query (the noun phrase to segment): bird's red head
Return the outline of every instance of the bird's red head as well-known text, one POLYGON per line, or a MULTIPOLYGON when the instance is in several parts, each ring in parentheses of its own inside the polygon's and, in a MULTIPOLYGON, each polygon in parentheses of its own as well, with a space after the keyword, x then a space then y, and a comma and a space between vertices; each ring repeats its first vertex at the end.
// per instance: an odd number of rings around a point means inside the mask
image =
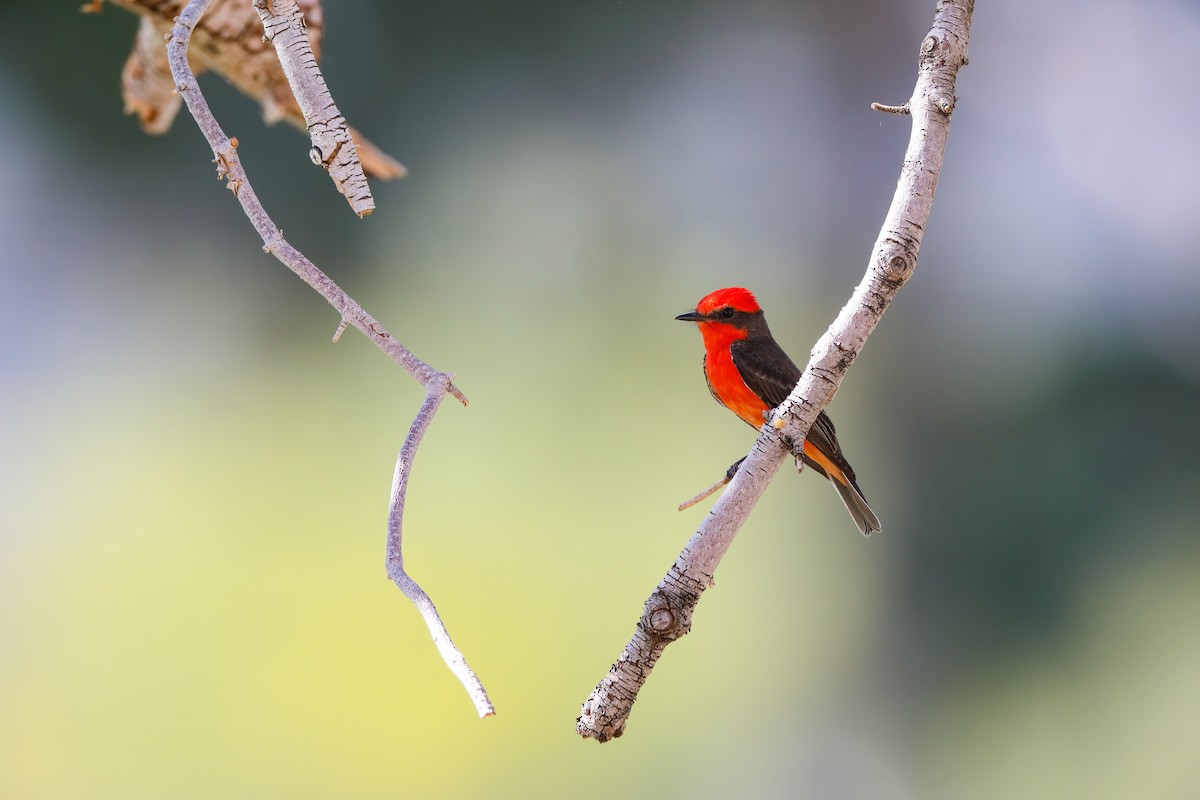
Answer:
POLYGON ((751 336, 771 336, 762 312, 752 292, 740 287, 728 287, 712 292, 701 300, 694 311, 677 316, 677 320, 697 323, 704 339, 706 350, 719 350, 728 346, 731 342, 751 336))
POLYGON ((749 290, 739 287, 729 287, 714 291, 705 297, 697 304, 696 312, 701 315, 706 316, 719 309, 728 307, 734 310, 749 313, 754 313, 761 310, 754 296, 749 290))

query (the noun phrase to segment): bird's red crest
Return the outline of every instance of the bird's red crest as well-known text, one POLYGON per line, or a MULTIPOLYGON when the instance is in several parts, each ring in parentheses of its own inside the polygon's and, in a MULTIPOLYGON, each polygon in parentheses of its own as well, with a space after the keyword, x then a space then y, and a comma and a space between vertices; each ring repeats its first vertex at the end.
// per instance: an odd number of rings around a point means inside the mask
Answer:
POLYGON ((714 291, 702 299, 698 304, 696 309, 699 314, 708 314, 717 309, 728 306, 737 311, 752 313, 757 312, 760 308, 753 294, 745 288, 737 287, 729 287, 714 291))

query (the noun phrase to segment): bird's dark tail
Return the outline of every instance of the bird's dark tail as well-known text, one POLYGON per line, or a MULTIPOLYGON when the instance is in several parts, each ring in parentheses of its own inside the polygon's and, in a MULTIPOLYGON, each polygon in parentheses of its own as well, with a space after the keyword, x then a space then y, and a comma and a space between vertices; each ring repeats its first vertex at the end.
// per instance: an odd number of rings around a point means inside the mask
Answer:
POLYGON ((844 483, 831 476, 830 480, 862 534, 868 536, 874 532, 880 532, 882 528, 879 519, 870 507, 859 489, 851 483, 844 483))

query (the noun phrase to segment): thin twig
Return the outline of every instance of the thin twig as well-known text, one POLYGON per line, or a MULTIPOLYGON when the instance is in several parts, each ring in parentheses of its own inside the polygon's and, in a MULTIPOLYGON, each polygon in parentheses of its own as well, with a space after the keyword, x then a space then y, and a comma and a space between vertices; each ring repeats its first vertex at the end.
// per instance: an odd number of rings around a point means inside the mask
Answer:
POLYGON ((332 338, 332 343, 338 343, 349 324, 344 318, 339 323, 332 338))
POLYGON ((909 115, 911 110, 908 102, 898 105, 890 105, 876 102, 872 102, 870 106, 872 110, 900 115, 909 115))
POLYGON ((309 40, 303 12, 294 0, 254 0, 253 4, 262 21, 265 39, 273 44, 293 94, 303 114, 312 142, 309 158, 327 171, 356 214, 362 217, 370 215, 376 206, 357 154, 348 123, 335 104, 326 84, 309 40))
POLYGON ((714 494, 730 482, 731 477, 726 475, 716 483, 687 500, 679 504, 678 510, 683 511, 695 505, 714 494))
POLYGON ((481 717, 492 716, 494 708, 483 686, 452 641, 433 603, 417 583, 405 573, 402 550, 402 521, 408 480, 416 450, 446 393, 429 386, 424 401, 411 427, 398 456, 391 491, 386 558, 388 576, 419 609, 446 664, 466 688, 481 717))
POLYGON ((807 431, 834 394, 848 370, 901 287, 913 273, 944 157, 958 69, 965 63, 973 0, 938 0, 933 26, 920 48, 916 86, 909 104, 914 122, 894 198, 879 235, 865 277, 817 345, 798 385, 772 416, 772 424, 764 425, 754 446, 729 485, 645 605, 634 634, 618 660, 584 703, 576 725, 578 734, 603 742, 622 735, 637 695, 666 645, 689 632, 695 606, 727 549, 784 459, 802 445, 807 431))
POLYGON ((328 301, 340 314, 343 322, 354 326, 426 388, 426 399, 413 422, 398 459, 389 513, 387 556, 388 574, 421 611, 447 664, 463 683, 482 717, 494 713, 481 684, 450 640, 429 598, 403 571, 400 556, 400 525, 404 504, 404 490, 417 446, 446 393, 450 393, 466 406, 467 399, 453 383, 453 375, 436 370, 410 352, 332 280, 287 241, 260 203, 246 175, 237 153, 237 141, 226 136, 208 106, 188 63, 188 48, 191 32, 213 0, 191 0, 176 20, 167 43, 168 59, 177 88, 213 151, 219 179, 224 179, 262 239, 264 251, 271 253, 328 301))

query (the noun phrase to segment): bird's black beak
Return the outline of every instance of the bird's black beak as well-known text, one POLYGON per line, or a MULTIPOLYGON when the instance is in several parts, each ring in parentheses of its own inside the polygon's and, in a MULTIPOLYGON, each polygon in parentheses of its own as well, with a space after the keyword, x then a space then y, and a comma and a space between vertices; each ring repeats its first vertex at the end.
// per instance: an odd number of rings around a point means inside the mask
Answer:
POLYGON ((675 319, 681 321, 698 322, 704 319, 704 316, 693 310, 677 316, 675 319))

